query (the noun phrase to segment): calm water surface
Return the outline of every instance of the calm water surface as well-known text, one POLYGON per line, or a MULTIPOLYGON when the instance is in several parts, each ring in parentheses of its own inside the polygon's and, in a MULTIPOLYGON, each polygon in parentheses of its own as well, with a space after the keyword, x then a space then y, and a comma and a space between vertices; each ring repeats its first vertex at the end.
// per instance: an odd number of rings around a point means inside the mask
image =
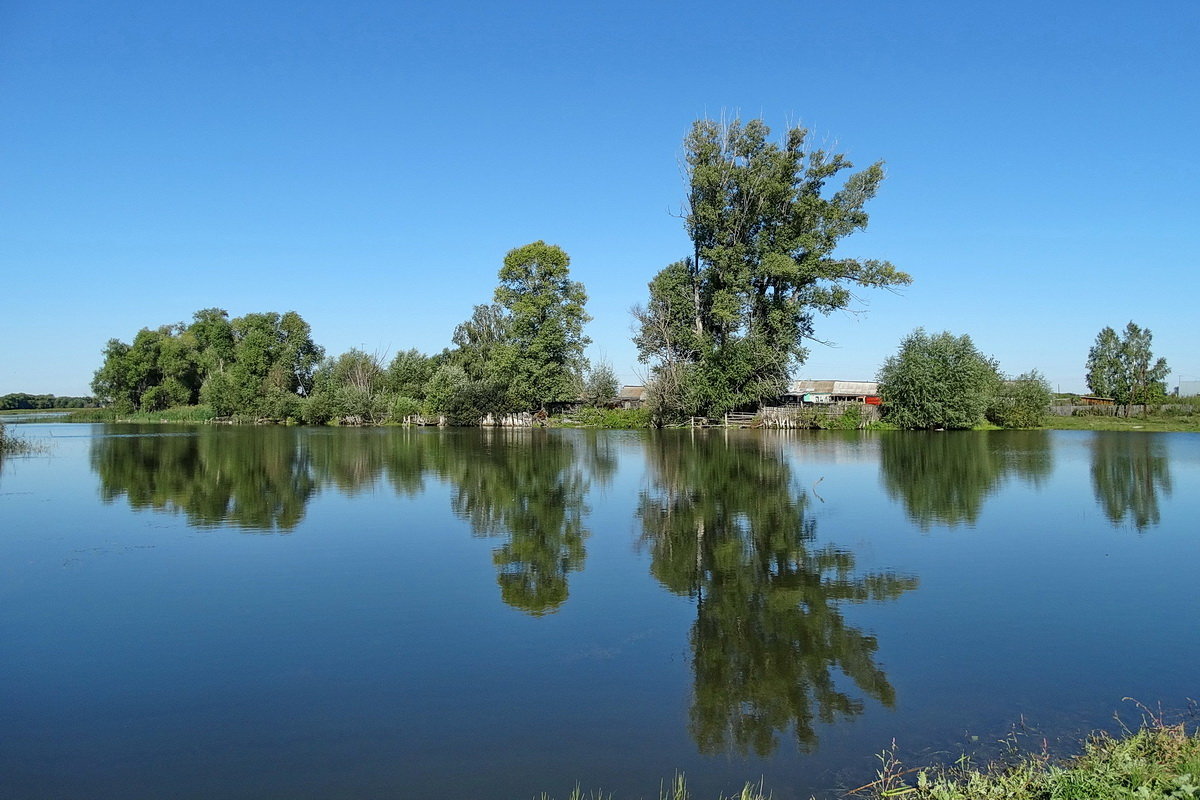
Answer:
POLYGON ((656 796, 660 780, 682 770, 699 797, 761 779, 781 799, 853 787, 871 779, 875 754, 892 742, 913 762, 990 749, 1023 720, 1031 740, 1055 742, 1138 714, 1125 697, 1178 709, 1200 694, 1200 435, 1068 432, 908 434, 371 430, 83 425, 36 420, 13 428, 47 451, 0 462, 0 791, 4 798, 531 798, 544 790, 563 798, 577 782, 628 797, 656 796))

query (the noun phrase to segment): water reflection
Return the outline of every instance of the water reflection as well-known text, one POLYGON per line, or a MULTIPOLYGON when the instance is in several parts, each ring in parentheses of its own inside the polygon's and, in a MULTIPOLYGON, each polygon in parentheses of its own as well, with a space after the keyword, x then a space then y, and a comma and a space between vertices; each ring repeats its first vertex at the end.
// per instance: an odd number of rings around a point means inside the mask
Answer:
POLYGON ((1035 485, 1041 485, 1053 470, 1051 442, 1048 431, 1014 431, 1010 432, 943 432, 893 433, 881 437, 880 465, 883 485, 892 499, 901 501, 910 519, 924 530, 934 524, 955 525, 975 525, 986 498, 997 491, 1007 477, 1014 476, 1035 485))
POLYGON ((586 530, 583 519, 589 510, 584 501, 593 478, 605 482, 617 467, 614 453, 590 434, 579 446, 576 440, 542 431, 498 429, 479 432, 478 446, 448 459, 445 472, 454 487, 452 503, 455 513, 470 522, 475 535, 504 537, 506 541, 492 552, 502 599, 506 603, 536 616, 556 611, 568 597, 568 575, 584 568, 586 530))
POLYGON ((1152 434, 1118 433, 1096 433, 1090 443, 1092 453, 1091 476, 1096 500, 1114 526, 1132 524, 1139 532, 1160 522, 1159 493, 1171 494, 1172 484, 1166 444, 1161 438, 1152 434))
POLYGON ((452 511, 469 522, 475 535, 504 539, 493 553, 502 601, 536 616, 553 612, 568 598, 568 575, 584 568, 586 496, 592 485, 608 482, 618 465, 612 437, 589 432, 574 436, 524 430, 445 431, 379 430, 298 431, 284 428, 195 429, 172 431, 162 426, 121 426, 92 441, 91 463, 100 480, 100 495, 107 503, 125 497, 131 506, 186 514, 189 524, 206 527, 232 524, 247 530, 287 532, 299 525, 308 502, 322 487, 334 487, 347 496, 369 491, 385 480, 399 495, 416 496, 423 492, 430 476, 453 486, 452 511))
POLYGON ((689 438, 663 435, 647 442, 651 487, 641 495, 638 510, 643 540, 652 554, 652 572, 670 591, 697 598, 697 617, 691 632, 694 681, 691 733, 703 753, 731 750, 767 756, 776 749, 779 735, 792 727, 798 749, 808 752, 818 744, 813 721, 829 722, 863 712, 863 701, 842 690, 841 672, 865 695, 891 707, 895 691, 875 661, 876 639, 847 623, 840 607, 845 603, 891 600, 919 585, 917 579, 888 572, 855 574, 855 555, 841 548, 815 545, 815 522, 805 517, 806 497, 797 491, 791 470, 779 451, 777 438, 704 436, 689 438))
POLYGON ((187 434, 165 435, 162 426, 123 426, 123 435, 94 438, 90 456, 92 468, 100 478, 100 497, 109 504, 123 496, 134 509, 150 508, 184 514, 192 525, 203 527, 233 524, 246 529, 270 531, 291 531, 303 518, 306 504, 317 488, 309 454, 286 429, 259 428, 242 432, 241 446, 231 447, 229 439, 220 437, 207 430, 187 434))

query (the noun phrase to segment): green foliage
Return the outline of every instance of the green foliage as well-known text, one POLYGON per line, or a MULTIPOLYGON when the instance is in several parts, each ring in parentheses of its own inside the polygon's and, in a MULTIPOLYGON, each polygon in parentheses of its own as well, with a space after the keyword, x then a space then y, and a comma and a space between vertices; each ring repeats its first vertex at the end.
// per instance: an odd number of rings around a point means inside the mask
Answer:
POLYGON ((175 406, 153 411, 135 411, 123 412, 111 406, 104 408, 83 409, 72 412, 66 420, 70 422, 108 422, 119 421, 142 422, 208 422, 218 416, 212 407, 204 404, 175 406))
MULTIPOLYGON (((687 787, 685 777, 681 774, 676 774, 672 780, 663 784, 659 791, 659 800, 693 800, 693 796, 687 787)), ((750 783, 746 783, 738 794, 728 796, 722 795, 714 800, 770 800, 770 794, 764 794, 763 786, 750 783)), ((577 786, 567 796, 566 800, 618 800, 615 796, 600 790, 586 791, 577 786)), ((543 792, 537 800, 553 800, 549 795, 543 792)))
POLYGON ((903 429, 969 429, 979 424, 997 392, 1000 380, 995 361, 981 354, 967 335, 957 336, 944 332, 931 336, 919 327, 902 340, 897 355, 889 357, 879 371, 877 378, 887 420, 903 429))
POLYGON ((302 400, 299 412, 301 421, 309 425, 320 425, 327 424, 335 418, 337 411, 332 391, 316 390, 302 400))
POLYGON ((0 411, 19 410, 83 409, 95 405, 95 399, 91 397, 63 396, 57 397, 51 394, 43 395, 35 395, 24 393, 11 393, 0 397, 0 411))
POLYGON ((1005 428, 1033 428, 1042 426, 1048 416, 1052 394, 1050 385, 1039 371, 1032 370, 1012 380, 1001 381, 998 385, 996 393, 986 411, 986 418, 992 423, 1005 428))
POLYGON ((840 415, 836 417, 825 417, 825 423, 822 427, 833 430, 856 430, 864 427, 862 406, 854 404, 845 407, 840 415))
POLYGON ((197 311, 192 322, 141 329, 130 345, 112 338, 105 347, 103 364, 96 372, 91 385, 98 401, 126 415, 136 410, 151 412, 203 402, 222 416, 238 414, 284 418, 295 414, 299 397, 311 389, 312 373, 323 352, 311 340, 309 327, 296 312, 252 314, 230 321, 226 311, 214 308, 197 311))
POLYGON ((395 422, 401 422, 407 417, 417 415, 421 413, 421 404, 418 398, 400 395, 402 396, 393 396, 391 402, 390 419, 395 422))
POLYGON ((446 363, 439 367, 430 378, 425 391, 426 402, 430 410, 434 413, 446 413, 452 406, 455 396, 465 388, 469 380, 464 369, 458 365, 446 363))
POLYGON ((1165 399, 1165 378, 1171 372, 1164 358, 1154 359, 1151 348, 1152 333, 1130 321, 1120 336, 1110 326, 1099 331, 1094 345, 1089 351, 1087 362, 1087 384, 1095 395, 1113 398, 1128 414, 1130 405, 1158 403, 1165 399))
POLYGON ((637 429, 650 427, 652 419, 650 410, 645 409, 610 409, 591 407, 584 407, 571 414, 567 424, 573 427, 616 429, 637 429))
POLYGON ((608 361, 601 361, 589 366, 584 375, 582 396, 586 403, 592 406, 596 406, 609 401, 616 397, 620 389, 620 384, 612 367, 608 361))
POLYGON ((1086 741, 1081 755, 1066 761, 1054 761, 1043 753, 1026 755, 1008 763, 978 768, 966 760, 954 765, 907 771, 892 753, 884 753, 878 780, 862 788, 871 790, 859 796, 878 799, 900 797, 910 800, 979 800, 984 797, 1008 800, 1135 800, 1200 798, 1200 737, 1183 726, 1151 724, 1120 739, 1099 733, 1086 741), (911 784, 903 776, 917 773, 911 784))
POLYGON ((510 251, 505 258, 494 300, 505 311, 505 378, 514 407, 518 410, 544 409, 549 403, 577 400, 579 381, 585 365, 584 350, 591 340, 583 334, 583 325, 590 320, 584 309, 587 298, 583 285, 570 279, 568 254, 561 248, 538 241, 510 251))
POLYGON ((845 308, 852 298, 849 286, 884 287, 908 284, 911 279, 887 262, 833 256, 839 241, 867 225, 866 205, 883 179, 882 163, 850 175, 839 189, 829 192, 825 184, 852 165, 843 155, 805 149, 806 129, 791 128, 780 143, 768 141, 770 130, 761 120, 724 122, 696 121, 685 143, 689 185, 686 223, 693 245, 691 257, 667 266, 651 281, 648 305, 634 308, 640 361, 652 364, 655 412, 662 417, 698 415, 717 416, 731 410, 754 406, 781 393, 791 370, 806 358, 803 340, 813 335, 813 316, 845 308))
POLYGON ((424 355, 415 349, 398 352, 389 364, 384 380, 386 388, 390 393, 419 400, 424 398, 426 385, 437 367, 434 359, 424 355))

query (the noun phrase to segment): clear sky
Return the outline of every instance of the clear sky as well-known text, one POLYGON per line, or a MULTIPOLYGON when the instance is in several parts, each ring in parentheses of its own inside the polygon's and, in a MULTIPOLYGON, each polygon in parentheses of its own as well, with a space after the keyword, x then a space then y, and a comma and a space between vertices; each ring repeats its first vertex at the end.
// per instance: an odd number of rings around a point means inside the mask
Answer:
POLYGON ((914 326, 969 334, 1011 374, 1039 367, 1057 389, 1083 391, 1085 354, 1099 329, 1133 320, 1154 332, 1154 348, 1174 369, 1167 384, 1200 377, 1197 335, 1200 237, 1200 2, 1148 2, 740 2, 407 2, 0 0, 0 391, 84 395, 105 343, 218 306, 232 313, 298 310, 327 351, 441 350, 475 304, 489 302, 506 251, 540 238, 565 248, 589 295, 591 357, 607 357, 625 382, 639 381, 628 308, 646 299, 646 283, 657 270, 689 252, 682 220, 681 141, 694 118, 725 114, 764 118, 777 132, 797 121, 861 166, 883 159, 888 169, 867 230, 845 241, 843 254, 888 259, 915 278, 903 293, 865 292, 857 311, 818 320, 817 334, 838 344, 818 347, 795 377, 868 379, 914 326))

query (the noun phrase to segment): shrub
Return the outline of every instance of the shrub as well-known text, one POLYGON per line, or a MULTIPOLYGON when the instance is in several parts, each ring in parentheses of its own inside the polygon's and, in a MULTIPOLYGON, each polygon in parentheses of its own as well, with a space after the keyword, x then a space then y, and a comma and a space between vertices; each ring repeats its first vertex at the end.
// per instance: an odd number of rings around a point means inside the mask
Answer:
POLYGON ((397 422, 403 422, 405 418, 414 415, 420 414, 421 410, 421 405, 419 401, 413 397, 403 396, 395 396, 391 404, 390 416, 391 420, 397 422))
POLYGON ((1038 370, 1032 370, 1009 381, 1005 381, 1000 384, 996 395, 987 410, 986 417, 991 422, 1004 428, 1034 428, 1043 425, 1048 414, 1052 395, 1050 386, 1038 370))
POLYGON ((994 360, 981 354, 968 335, 957 336, 944 332, 931 336, 919 327, 902 341, 898 353, 887 359, 877 375, 888 421, 907 429, 969 429, 979 424, 997 391, 1000 377, 994 360))
POLYGON ((651 426, 652 415, 648 409, 606 409, 586 407, 574 413, 571 420, 574 425, 579 427, 617 429, 624 429, 647 428, 651 426))
POLYGON ((828 417, 825 421, 824 428, 834 430, 857 430, 863 426, 863 416, 862 407, 858 405, 848 405, 838 417, 828 417))

